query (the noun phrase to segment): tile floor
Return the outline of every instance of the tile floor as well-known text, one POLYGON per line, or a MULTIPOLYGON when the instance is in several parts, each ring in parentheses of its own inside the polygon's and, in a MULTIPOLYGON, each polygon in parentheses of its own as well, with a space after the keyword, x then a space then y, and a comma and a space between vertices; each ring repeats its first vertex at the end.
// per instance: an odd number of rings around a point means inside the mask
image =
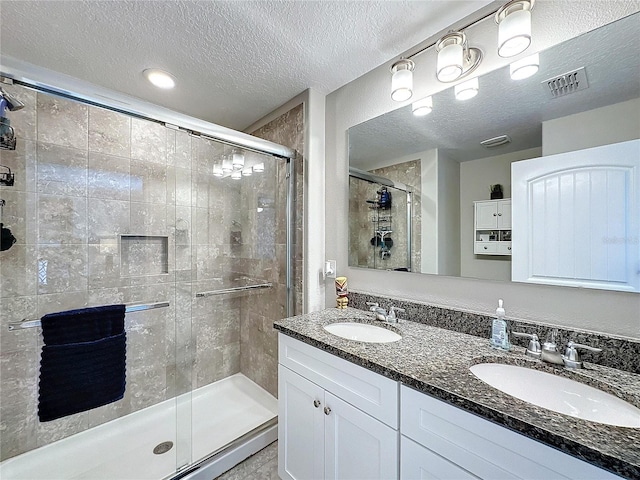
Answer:
POLYGON ((213 480, 278 480, 277 451, 278 442, 276 441, 271 444, 247 459, 235 467, 213 480))

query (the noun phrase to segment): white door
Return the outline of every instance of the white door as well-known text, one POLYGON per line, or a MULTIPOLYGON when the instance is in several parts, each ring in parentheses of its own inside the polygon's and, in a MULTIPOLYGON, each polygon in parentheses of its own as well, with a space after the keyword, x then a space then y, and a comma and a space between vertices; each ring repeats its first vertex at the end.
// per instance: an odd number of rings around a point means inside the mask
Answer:
POLYGON ((330 480, 368 480, 387 479, 392 480, 398 478, 398 432, 328 392, 325 392, 326 408, 323 412, 325 416, 325 479, 330 480))
POLYGON ((497 229, 497 203, 494 201, 488 201, 486 202, 475 202, 475 215, 476 229, 497 229))
POLYGON ((465 470, 428 449, 401 435, 401 448, 400 479, 405 480, 477 480, 478 478, 465 470))
POLYGON ((324 403, 324 390, 315 384, 279 364, 279 386, 278 390, 279 400, 278 439, 278 473, 281 479, 302 480, 324 479, 324 425, 325 417, 323 413, 324 403))
POLYGON ((640 140, 625 142, 512 163, 513 247, 512 279, 515 281, 640 292, 640 160, 640 140))

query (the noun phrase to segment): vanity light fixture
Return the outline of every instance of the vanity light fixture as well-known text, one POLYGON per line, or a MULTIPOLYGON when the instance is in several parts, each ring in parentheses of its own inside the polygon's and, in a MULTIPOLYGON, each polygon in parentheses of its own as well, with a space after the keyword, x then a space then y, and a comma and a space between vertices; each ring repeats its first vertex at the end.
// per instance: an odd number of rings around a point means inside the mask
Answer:
POLYGON ((213 166, 213 175, 217 177, 222 177, 224 174, 221 162, 215 162, 213 166))
POLYGON ((498 54, 502 57, 511 57, 519 54, 527 49, 531 42, 531 11, 535 5, 535 0, 511 0, 497 11, 495 15, 495 20, 498 25, 498 54))
POLYGON ((234 149, 231 154, 232 160, 232 165, 233 169, 241 169, 244 167, 244 163, 245 159, 244 155, 241 150, 234 149))
POLYGON ((413 71, 415 67, 414 62, 408 59, 400 59, 391 66, 392 78, 392 89, 391 98, 395 101, 401 102, 410 99, 413 93, 413 71))
POLYGON ((230 175, 232 179, 237 180, 241 179, 242 175, 241 170, 234 170, 230 175))
POLYGON ((457 85, 454 88, 455 98, 461 101, 470 99, 476 96, 479 90, 479 84, 478 77, 475 77, 472 79, 457 85))
POLYGON ((253 172, 256 173, 261 173, 265 171, 264 163, 260 163, 253 166, 253 172))
POLYGON ((520 80, 528 78, 534 75, 538 71, 539 67, 539 53, 537 53, 524 58, 510 64, 510 76, 512 80, 520 80))
POLYGON ((439 81, 444 82, 452 82, 471 74, 479 65, 484 55, 480 49, 469 46, 464 32, 459 31, 457 32, 450 32, 445 35, 436 43, 437 59, 437 66, 436 75, 439 81))
POLYGON ((425 116, 432 112, 433 106, 432 99, 431 95, 422 99, 412 103, 412 111, 415 116, 425 116))
POLYGON ((253 171, 251 167, 248 167, 241 170, 242 177, 243 176, 251 176, 253 172, 253 171))
POLYGON ((222 171, 226 174, 231 173, 233 170, 232 160, 230 156, 226 154, 222 156, 222 171))
POLYGON ((159 88, 165 89, 169 89, 174 88, 175 84, 175 80, 172 75, 164 71, 157 69, 144 69, 143 74, 147 79, 151 83, 155 86, 159 88))

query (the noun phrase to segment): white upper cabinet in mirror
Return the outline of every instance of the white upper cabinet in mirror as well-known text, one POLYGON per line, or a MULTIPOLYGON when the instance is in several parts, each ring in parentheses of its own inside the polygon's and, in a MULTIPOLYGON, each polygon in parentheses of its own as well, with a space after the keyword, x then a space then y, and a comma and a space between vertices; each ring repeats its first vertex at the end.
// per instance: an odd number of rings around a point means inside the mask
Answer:
POLYGON ((374 203, 380 184, 350 189, 349 266, 393 270, 402 269, 397 257, 411 259, 411 272, 508 281, 512 280, 512 255, 477 254, 477 242, 502 241, 505 252, 515 232, 499 229, 486 231, 475 229, 474 202, 492 200, 492 185, 502 185, 502 199, 512 199, 511 167, 514 162, 623 142, 640 138, 640 12, 539 52, 539 72, 526 79, 512 81, 508 66, 479 77, 479 94, 466 101, 456 100, 452 88, 433 95, 433 111, 424 117, 413 116, 410 104, 349 129, 349 166, 404 184, 412 192, 412 215, 409 223, 403 211, 392 212, 393 246, 381 257, 381 245, 370 242, 375 235, 373 218, 382 214, 374 203), (488 148, 480 142, 497 137, 498 146, 488 148), (410 252, 396 250, 396 242, 405 247, 410 246, 410 252), (579 88, 561 88, 576 80, 579 88))

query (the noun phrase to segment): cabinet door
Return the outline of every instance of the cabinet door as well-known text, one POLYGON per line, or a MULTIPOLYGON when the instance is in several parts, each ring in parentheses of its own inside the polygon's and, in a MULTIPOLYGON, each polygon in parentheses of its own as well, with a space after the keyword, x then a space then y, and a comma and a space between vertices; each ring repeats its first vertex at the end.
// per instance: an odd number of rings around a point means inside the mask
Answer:
POLYGON ((398 432, 328 392, 325 392, 326 407, 325 414, 325 476, 326 480, 337 479, 343 480, 356 479, 365 479, 369 480, 382 479, 389 480, 398 478, 398 432))
POLYGON ((485 202, 475 202, 475 229, 497 229, 497 203, 494 201, 489 201, 485 202))
POLYGON ((325 417, 323 413, 324 401, 324 390, 310 381, 291 371, 279 364, 279 385, 278 389, 279 401, 278 438, 278 473, 281 479, 311 480, 324 478, 324 425, 325 417))
POLYGON ((404 436, 401 436, 401 450, 400 473, 400 479, 405 480, 448 480, 452 479, 461 480, 477 480, 478 478, 470 473, 428 449, 418 444, 404 436))
POLYGON ((511 200, 507 200, 503 201, 499 201, 497 207, 497 215, 498 213, 497 222, 497 228, 503 230, 507 230, 511 229, 511 217, 512 219, 511 210, 511 200))

